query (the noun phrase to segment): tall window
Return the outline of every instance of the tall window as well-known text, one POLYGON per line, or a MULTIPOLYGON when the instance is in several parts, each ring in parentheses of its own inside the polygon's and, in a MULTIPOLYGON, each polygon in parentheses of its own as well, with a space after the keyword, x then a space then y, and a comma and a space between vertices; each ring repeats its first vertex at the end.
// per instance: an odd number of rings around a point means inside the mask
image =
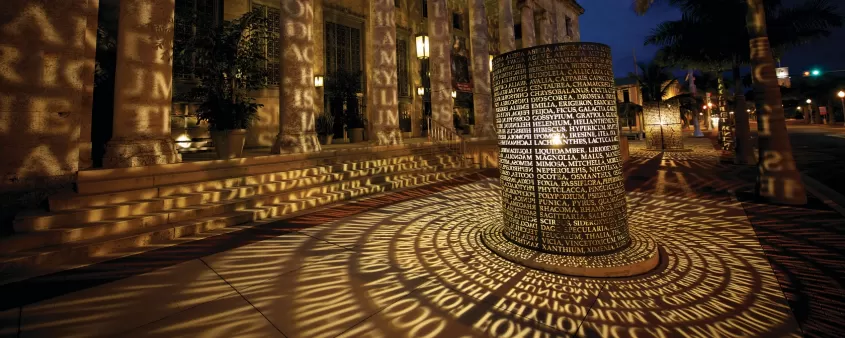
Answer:
POLYGON ((423 18, 427 18, 428 16, 427 4, 427 0, 422 0, 422 16, 423 18))
MULTIPOLYGON (((175 4, 174 35, 174 53, 177 55, 183 53, 187 42, 198 34, 201 34, 211 29, 215 23, 215 15, 214 0, 176 0, 175 4)), ((189 60, 183 59, 176 59, 173 65, 173 74, 176 79, 193 79, 195 70, 193 63, 189 60)))
POLYGON ((280 9, 258 4, 253 4, 253 11, 257 12, 262 17, 267 20, 268 29, 270 33, 268 38, 261 43, 266 61, 266 66, 268 74, 267 83, 270 85, 278 85, 280 77, 280 9))
POLYGON ((623 102, 630 102, 630 94, 628 89, 624 89, 626 90, 623 90, 623 102))
POLYGON ((361 33, 360 29, 354 28, 331 22, 326 22, 325 31, 325 49, 326 71, 328 75, 339 70, 344 70, 356 72, 361 70, 361 33))
POLYGON ((568 16, 566 16, 565 20, 565 24, 566 28, 567 36, 572 37, 574 36, 572 26, 572 21, 570 17, 568 16))
POLYGON ((398 39, 396 44, 397 50, 397 54, 396 58, 397 62, 398 97, 410 97, 411 93, 409 83, 408 54, 408 44, 406 40, 398 39))
POLYGON ((514 27, 514 37, 517 41, 518 40, 522 38, 522 31, 521 24, 515 24, 514 27))
POLYGON ((460 13, 456 13, 452 12, 452 18, 453 28, 457 30, 462 30, 462 17, 460 13))

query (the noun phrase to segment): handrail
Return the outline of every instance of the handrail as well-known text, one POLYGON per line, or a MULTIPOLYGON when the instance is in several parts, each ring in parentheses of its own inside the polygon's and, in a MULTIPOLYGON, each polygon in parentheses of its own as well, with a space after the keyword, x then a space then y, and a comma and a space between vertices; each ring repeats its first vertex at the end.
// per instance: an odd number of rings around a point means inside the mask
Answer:
POLYGON ((459 158, 462 166, 466 167, 468 163, 468 159, 466 155, 466 143, 463 137, 452 127, 445 126, 428 116, 427 120, 428 126, 428 139, 429 141, 438 145, 445 146, 448 151, 459 158))

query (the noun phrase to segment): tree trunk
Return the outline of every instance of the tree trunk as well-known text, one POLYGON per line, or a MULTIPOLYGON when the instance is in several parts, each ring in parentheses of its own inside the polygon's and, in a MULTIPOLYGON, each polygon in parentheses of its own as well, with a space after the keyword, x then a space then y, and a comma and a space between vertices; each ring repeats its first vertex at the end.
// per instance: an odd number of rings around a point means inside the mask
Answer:
POLYGON ((755 195, 771 202, 796 205, 807 204, 807 198, 800 174, 795 164, 785 122, 780 89, 775 75, 774 60, 767 35, 765 12, 763 0, 747 0, 748 9, 746 18, 750 41, 752 72, 754 79, 754 87, 758 114, 758 145, 759 149, 758 174, 755 189, 755 195))
POLYGON ((739 65, 733 66, 733 75, 735 83, 735 104, 734 111, 736 139, 735 149, 736 155, 735 159, 737 164, 748 164, 753 163, 751 142, 750 139, 750 128, 746 106, 745 95, 744 97, 742 82, 739 65))

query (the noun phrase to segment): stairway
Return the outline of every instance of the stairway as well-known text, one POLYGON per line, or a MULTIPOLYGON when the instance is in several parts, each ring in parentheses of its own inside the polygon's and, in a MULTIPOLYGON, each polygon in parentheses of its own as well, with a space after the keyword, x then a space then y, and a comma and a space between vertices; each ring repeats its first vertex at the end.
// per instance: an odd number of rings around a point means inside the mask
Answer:
POLYGON ((315 154, 279 155, 245 159, 80 172, 75 192, 60 193, 49 198, 49 211, 24 212, 14 221, 15 235, 0 239, 0 285, 19 280, 133 254, 155 248, 238 230, 234 226, 270 218, 288 215, 342 201, 388 191, 423 185, 468 174, 475 169, 465 167, 462 161, 437 145, 420 145, 365 148, 315 154))

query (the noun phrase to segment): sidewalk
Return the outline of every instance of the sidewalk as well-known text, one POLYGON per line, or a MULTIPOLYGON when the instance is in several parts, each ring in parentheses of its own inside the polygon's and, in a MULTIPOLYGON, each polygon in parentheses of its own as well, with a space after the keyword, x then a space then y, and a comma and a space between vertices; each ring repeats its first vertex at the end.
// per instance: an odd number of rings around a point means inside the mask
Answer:
POLYGON ((517 337, 631 337, 741 335, 763 337, 799 336, 845 336, 842 256, 845 243, 841 216, 819 202, 807 208, 769 206, 735 199, 736 193, 753 185, 754 168, 722 163, 709 139, 685 139, 693 153, 664 153, 642 150, 642 142, 632 142, 631 160, 626 166, 630 231, 652 236, 661 244, 661 265, 654 271, 638 277, 609 279, 569 277, 529 269, 495 256, 479 241, 479 231, 499 221, 501 209, 495 172, 338 205, 312 213, 259 224, 207 240, 27 281, 0 290, 0 336, 38 337, 81 336, 146 336, 357 337, 465 337, 488 336, 517 337))

